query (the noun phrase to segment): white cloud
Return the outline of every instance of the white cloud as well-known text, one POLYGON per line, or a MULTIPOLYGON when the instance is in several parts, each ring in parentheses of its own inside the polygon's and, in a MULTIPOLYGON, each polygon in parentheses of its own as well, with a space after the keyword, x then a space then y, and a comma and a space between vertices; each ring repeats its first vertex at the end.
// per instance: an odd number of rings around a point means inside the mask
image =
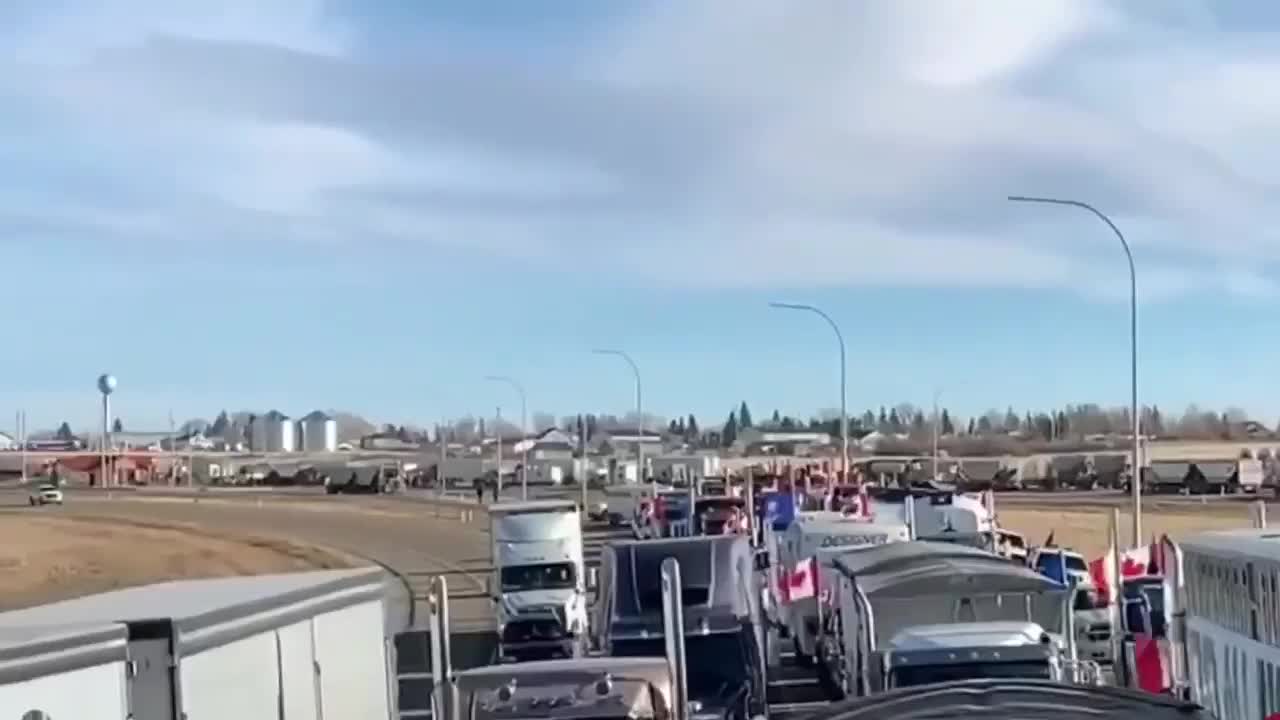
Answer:
POLYGON ((1258 298, 1274 292, 1266 271, 1280 261, 1280 237, 1267 221, 1280 174, 1270 138, 1280 114, 1280 100, 1267 80, 1280 65, 1280 28, 1257 28, 1248 38, 1215 30, 1221 19, 1206 2, 1143 4, 1097 0, 899 0, 790 3, 710 0, 648 4, 549 57, 534 52, 470 58, 454 45, 448 57, 382 48, 378 17, 338 17, 318 2, 227 3, 221 12, 196 13, 145 0, 130 0, 129 12, 104 13, 88 2, 8 23, 19 61, 0 67, 0 99, 29 113, 3 122, 34 165, 84 169, 116 194, 85 193, 79 204, 60 200, 59 176, 0 193, 0 226, 73 220, 117 238, 131 233, 194 238, 228 229, 253 240, 437 243, 477 254, 502 254, 556 269, 568 253, 603 271, 615 266, 647 282, 746 287, 808 283, 1072 288, 1099 297, 1092 277, 1124 266, 1114 240, 1096 219, 1069 209, 1013 206, 1003 200, 1010 193, 1062 195, 1095 202, 1129 233, 1149 298, 1169 297, 1205 286, 1258 298))

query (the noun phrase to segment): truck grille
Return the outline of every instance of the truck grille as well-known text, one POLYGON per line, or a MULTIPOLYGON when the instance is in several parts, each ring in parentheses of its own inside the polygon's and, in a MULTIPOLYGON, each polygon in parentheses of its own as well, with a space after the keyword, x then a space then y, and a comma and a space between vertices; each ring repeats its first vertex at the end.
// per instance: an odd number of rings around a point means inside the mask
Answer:
POLYGON ((567 635, 564 625, 557 620, 545 617, 536 619, 520 619, 509 622, 503 627, 502 640, 504 644, 514 644, 525 642, 564 639, 567 635))

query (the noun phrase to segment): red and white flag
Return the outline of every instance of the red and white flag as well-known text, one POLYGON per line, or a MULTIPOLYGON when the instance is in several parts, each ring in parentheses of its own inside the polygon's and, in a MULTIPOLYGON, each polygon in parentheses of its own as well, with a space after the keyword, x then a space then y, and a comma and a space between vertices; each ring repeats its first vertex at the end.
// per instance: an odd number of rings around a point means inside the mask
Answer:
POLYGON ((1112 591, 1125 579, 1144 576, 1158 570, 1158 562, 1153 562, 1153 545, 1148 545, 1125 551, 1119 555, 1120 578, 1116 578, 1114 567, 1111 561, 1111 556, 1115 551, 1113 547, 1101 557, 1089 563, 1089 573, 1098 591, 1101 600, 1110 601, 1112 591))
POLYGON ((787 573, 785 584, 785 598, 787 602, 793 602, 804 599, 816 597, 818 588, 817 576, 818 566, 815 558, 809 558, 799 564, 787 573))

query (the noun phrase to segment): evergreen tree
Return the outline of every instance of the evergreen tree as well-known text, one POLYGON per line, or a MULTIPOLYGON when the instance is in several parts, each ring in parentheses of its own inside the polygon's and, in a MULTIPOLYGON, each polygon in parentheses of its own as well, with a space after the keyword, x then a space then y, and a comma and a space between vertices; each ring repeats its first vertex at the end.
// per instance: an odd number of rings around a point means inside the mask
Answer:
POLYGON ((895 433, 899 433, 902 432, 903 426, 902 420, 898 414, 896 408, 890 410, 888 420, 888 424, 891 431, 895 433))
POLYGON ((926 425, 926 421, 923 413, 921 410, 917 410, 914 415, 911 422, 913 430, 917 432, 923 431, 926 425))
POLYGON ((121 419, 117 417, 114 421, 112 425, 112 433, 119 433, 123 432, 123 427, 121 419))
POLYGON ((753 423, 751 414, 745 401, 743 401, 740 406, 737 418, 737 429, 744 429, 752 427, 753 423))
POLYGON ((226 433, 231 423, 229 415, 225 409, 218 414, 209 430, 209 434, 216 437, 221 437, 226 433))
POLYGON ((691 413, 688 417, 685 427, 686 438, 696 441, 700 438, 700 430, 695 416, 691 413))
POLYGON ((738 422, 734 412, 730 412, 721 432, 721 445, 724 447, 730 447, 737 440, 738 422))
POLYGON ((955 429, 948 410, 944 408, 941 411, 941 419, 940 423, 941 427, 941 434, 946 435, 954 435, 955 429))
POLYGON ((773 412, 770 425, 775 428, 779 427, 781 424, 781 419, 779 411, 776 408, 773 412))
POLYGON ((889 419, 885 407, 881 405, 876 425, 878 430, 883 433, 890 431, 889 419))
POLYGON ((57 430, 55 436, 58 440, 69 441, 74 439, 74 435, 71 428, 68 423, 65 421, 60 424, 57 430))
POLYGON ((976 428, 975 419, 971 417, 968 422, 966 434, 971 436, 976 434, 976 428))

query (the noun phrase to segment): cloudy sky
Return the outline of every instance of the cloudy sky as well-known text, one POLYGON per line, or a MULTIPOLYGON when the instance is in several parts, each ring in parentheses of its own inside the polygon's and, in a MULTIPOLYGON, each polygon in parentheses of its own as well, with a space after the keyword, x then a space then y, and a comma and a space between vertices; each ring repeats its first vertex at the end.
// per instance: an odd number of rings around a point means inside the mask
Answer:
POLYGON ((1191 402, 1242 406, 1270 423, 1280 411, 1274 384, 1280 235, 1274 224, 1280 121, 1280 7, 1273 3, 1181 0, 813 0, 802 3, 742 0, 500 2, 296 0, 208 2, 9 0, 0 9, 0 230, 9 341, 0 355, 0 409, 25 406, 35 425, 94 417, 93 377, 107 369, 120 376, 119 408, 135 428, 231 407, 340 408, 412 422, 518 407, 510 391, 480 379, 487 373, 514 374, 528 387, 531 411, 623 410, 632 398, 627 367, 586 351, 595 346, 626 348, 641 366, 652 411, 721 417, 740 400, 797 414, 838 404, 835 341, 820 319, 767 308, 770 299, 819 304, 841 324, 849 344, 850 406, 928 402, 936 387, 959 413, 1075 402, 1125 403, 1128 390, 1127 268, 1119 242, 1099 220, 1076 208, 1009 204, 1010 193, 1088 200, 1112 217, 1131 241, 1141 293, 1143 397, 1176 411, 1191 402))

